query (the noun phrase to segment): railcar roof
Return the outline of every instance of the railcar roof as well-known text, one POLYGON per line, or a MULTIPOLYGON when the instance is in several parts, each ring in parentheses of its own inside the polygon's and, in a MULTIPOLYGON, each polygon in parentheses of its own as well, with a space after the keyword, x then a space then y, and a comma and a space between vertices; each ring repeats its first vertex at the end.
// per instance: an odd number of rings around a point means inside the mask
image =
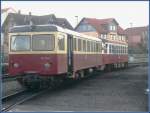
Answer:
POLYGON ((57 31, 65 33, 79 37, 87 38, 90 39, 98 41, 101 41, 101 39, 94 37, 82 34, 68 29, 60 27, 56 25, 49 24, 47 25, 35 25, 33 26, 29 25, 15 26, 10 29, 10 33, 14 33, 27 32, 53 32, 57 31))

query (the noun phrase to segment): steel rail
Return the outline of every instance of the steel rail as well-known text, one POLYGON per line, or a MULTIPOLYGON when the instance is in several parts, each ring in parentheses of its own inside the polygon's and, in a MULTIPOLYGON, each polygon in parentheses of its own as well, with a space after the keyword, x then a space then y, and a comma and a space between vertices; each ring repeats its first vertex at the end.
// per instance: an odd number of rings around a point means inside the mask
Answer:
MULTIPOLYGON (((12 103, 13 104, 8 105, 2 109, 2 112, 7 112, 14 108, 14 107, 27 101, 35 97, 44 93, 48 91, 48 89, 46 89, 41 91, 35 92, 24 91, 24 93, 21 93, 19 96, 17 93, 17 97, 19 97, 15 100, 13 100, 12 96, 11 96, 11 99, 9 99, 8 100, 9 101, 16 101, 12 103)), ((5 102, 6 104, 7 102, 7 100, 6 98, 7 98, 6 96, 5 101, 6 100, 5 102)), ((4 102, 4 101, 3 100, 2 104, 4 102)), ((14 96, 16 96, 15 94, 14 96)), ((10 98, 9 96, 8 98, 9 98, 10 98)))

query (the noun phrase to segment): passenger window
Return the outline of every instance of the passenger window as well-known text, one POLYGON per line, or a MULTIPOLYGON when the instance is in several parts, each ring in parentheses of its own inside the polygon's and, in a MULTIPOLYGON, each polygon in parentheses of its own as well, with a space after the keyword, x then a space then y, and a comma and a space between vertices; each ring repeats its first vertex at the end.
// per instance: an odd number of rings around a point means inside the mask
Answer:
POLYGON ((96 42, 94 42, 94 51, 95 53, 97 49, 96 48, 96 42))
POLYGON ((78 51, 81 51, 81 39, 78 39, 78 51))
POLYGON ((83 40, 83 51, 86 52, 86 40, 83 40))
POLYGON ((109 53, 111 53, 111 49, 112 51, 111 46, 111 45, 109 45, 109 53))
POLYGON ((92 45, 92 52, 94 52, 94 43, 93 41, 91 47, 92 45))
POLYGON ((87 41, 87 51, 90 52, 90 41, 87 41))
POLYGON ((76 38, 73 38, 73 45, 74 51, 77 51, 77 43, 76 38))
POLYGON ((65 36, 63 35, 59 35, 58 38, 58 46, 59 50, 65 50, 65 36))
POLYGON ((99 43, 97 41, 96 46, 96 52, 99 52, 99 43))

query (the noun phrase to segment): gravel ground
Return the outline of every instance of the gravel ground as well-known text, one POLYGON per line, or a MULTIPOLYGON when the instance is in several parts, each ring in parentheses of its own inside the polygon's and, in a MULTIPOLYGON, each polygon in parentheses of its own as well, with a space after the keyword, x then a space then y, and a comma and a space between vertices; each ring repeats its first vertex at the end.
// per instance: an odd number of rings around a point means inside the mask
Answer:
POLYGON ((106 73, 97 73, 96 76, 83 80, 78 83, 62 89, 60 90, 52 91, 32 99, 20 105, 16 106, 12 111, 65 111, 136 111, 147 111, 148 109, 148 96, 145 92, 145 89, 148 87, 147 84, 148 67, 146 66, 137 67, 123 70, 106 73))
POLYGON ((7 82, 3 82, 2 85, 2 92, 3 90, 2 94, 3 96, 10 95, 10 94, 18 91, 22 89, 22 86, 16 81, 5 81, 7 82))

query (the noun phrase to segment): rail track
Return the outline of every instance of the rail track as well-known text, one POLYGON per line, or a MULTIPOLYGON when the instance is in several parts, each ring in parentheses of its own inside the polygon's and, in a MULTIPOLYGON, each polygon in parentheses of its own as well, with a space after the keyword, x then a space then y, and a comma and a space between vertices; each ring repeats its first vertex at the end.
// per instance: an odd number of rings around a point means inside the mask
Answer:
POLYGON ((34 91, 30 92, 32 91, 22 90, 20 91, 10 95, 8 95, 2 98, 2 105, 3 107, 2 112, 7 112, 14 108, 14 107, 27 101, 35 97, 44 93, 48 91, 48 89, 45 89, 41 91, 34 91))
MULTIPOLYGON (((33 98, 46 92, 50 90, 51 89, 45 89, 41 91, 32 92, 34 91, 30 92, 32 91, 22 90, 20 91, 6 96, 2 97, 2 103, 3 107, 2 112, 6 112, 11 110, 12 109, 16 106, 25 102, 33 98)), ((140 66, 144 66, 149 64, 148 63, 142 62, 140 63, 135 63, 129 64, 129 65, 128 69, 129 68, 140 66)), ((4 78, 6 79, 10 78, 8 77, 9 78, 4 78)))
POLYGON ((147 66, 148 64, 148 62, 141 62, 137 63, 128 63, 128 68, 130 68, 140 66, 147 66))
POLYGON ((16 76, 11 76, 8 74, 2 74, 2 82, 12 81, 17 80, 18 77, 16 76))

